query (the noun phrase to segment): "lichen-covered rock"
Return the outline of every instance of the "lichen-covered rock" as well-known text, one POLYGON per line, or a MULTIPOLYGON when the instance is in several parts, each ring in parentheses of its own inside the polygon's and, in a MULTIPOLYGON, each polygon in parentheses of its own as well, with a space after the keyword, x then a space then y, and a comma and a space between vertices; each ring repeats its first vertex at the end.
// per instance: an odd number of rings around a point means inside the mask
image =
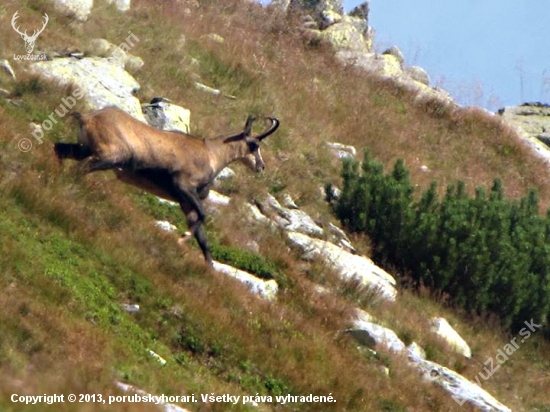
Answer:
POLYGON ((418 82, 427 86, 429 86, 430 82, 430 78, 426 70, 421 67, 417 66, 409 66, 404 69, 404 73, 412 79, 418 82))
POLYGON ((503 119, 514 127, 525 133, 529 138, 537 140, 550 147, 550 105, 539 103, 526 103, 515 107, 505 107, 497 112, 503 119))
POLYGON ((75 18, 80 21, 86 21, 90 13, 94 3, 93 0, 53 0, 54 8, 61 13, 75 18))
POLYGON ((382 68, 380 75, 390 77, 399 77, 403 75, 403 72, 401 64, 398 58, 391 54, 384 54, 380 56, 383 63, 382 68))
POLYGON ((158 129, 168 131, 176 131, 184 133, 190 133, 190 111, 180 106, 172 104, 168 99, 162 98, 155 98, 148 104, 143 104, 142 108, 145 118, 150 125, 158 129))
POLYGON ((34 63, 31 67, 31 71, 45 79, 64 87, 71 85, 80 89, 83 95, 83 101, 87 110, 100 109, 109 106, 117 106, 139 120, 145 122, 140 103, 134 95, 140 87, 136 80, 115 61, 96 57, 79 59, 71 58, 64 58, 34 63))
POLYGON ((364 53, 368 53, 370 50, 370 45, 365 35, 364 21, 355 17, 349 16, 343 16, 341 20, 338 24, 333 24, 325 30, 321 31, 321 37, 331 43, 336 48, 339 50, 343 49, 352 50, 364 53))
POLYGON ((392 46, 386 50, 381 54, 384 55, 389 55, 394 56, 399 63, 400 65, 404 64, 405 59, 403 54, 400 49, 396 46, 392 46))

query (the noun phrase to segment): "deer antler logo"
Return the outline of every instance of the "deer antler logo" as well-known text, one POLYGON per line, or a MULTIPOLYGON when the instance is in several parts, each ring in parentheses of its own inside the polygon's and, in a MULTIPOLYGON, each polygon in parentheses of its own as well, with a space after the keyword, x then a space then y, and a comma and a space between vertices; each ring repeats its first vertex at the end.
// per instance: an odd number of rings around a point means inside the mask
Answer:
POLYGON ((20 34, 26 44, 26 49, 29 55, 31 54, 34 48, 36 40, 38 36, 45 28, 49 20, 48 16, 45 12, 44 19, 44 24, 40 30, 35 30, 32 36, 27 35, 27 32, 21 32, 17 26, 16 28, 16 21, 18 18, 18 11, 16 11, 12 19, 12 26, 16 32, 20 34))

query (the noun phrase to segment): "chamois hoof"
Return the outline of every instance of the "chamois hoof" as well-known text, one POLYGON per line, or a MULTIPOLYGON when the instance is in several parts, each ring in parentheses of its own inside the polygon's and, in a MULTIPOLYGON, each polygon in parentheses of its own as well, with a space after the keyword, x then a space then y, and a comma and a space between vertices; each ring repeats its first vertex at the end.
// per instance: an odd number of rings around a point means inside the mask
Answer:
POLYGON ((191 240, 192 236, 191 232, 187 231, 178 239, 178 244, 181 246, 185 245, 185 244, 191 240))

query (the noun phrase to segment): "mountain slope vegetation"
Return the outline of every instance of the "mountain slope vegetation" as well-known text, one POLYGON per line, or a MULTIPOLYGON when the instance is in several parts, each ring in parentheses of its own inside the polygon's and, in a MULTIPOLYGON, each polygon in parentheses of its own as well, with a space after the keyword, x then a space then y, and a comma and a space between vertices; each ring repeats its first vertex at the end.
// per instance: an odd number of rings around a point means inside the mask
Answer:
MULTIPOLYGON (((428 357, 472 379, 513 336, 489 314, 472 316, 467 310, 454 307, 446 296, 424 287, 409 290, 409 274, 394 272, 401 284, 397 302, 390 305, 340 279, 318 262, 303 262, 299 252, 289 248, 281 234, 248 222, 243 203, 266 194, 290 193, 299 205, 319 221, 338 222, 318 189, 329 183, 340 186, 341 164, 325 147, 328 140, 369 148, 376 160, 388 165, 401 158, 410 170, 411 183, 426 190, 435 178, 442 188, 461 179, 471 194, 477 185, 490 188, 495 178, 503 180, 507 198, 520 198, 536 187, 542 209, 550 204, 546 165, 530 153, 507 127, 482 110, 442 108, 435 103, 416 104, 413 96, 391 83, 335 61, 330 46, 309 42, 301 36, 298 19, 247 1, 135 1, 125 15, 98 1, 88 21, 82 24, 61 16, 45 2, 7 0, 1 4, 0 57, 9 58, 22 43, 7 22, 17 9, 38 19, 46 11, 51 18, 47 29, 40 35, 40 49, 51 51, 85 50, 91 38, 105 38, 117 45, 132 31, 140 40, 131 52, 143 58, 146 66, 135 76, 141 86, 141 102, 161 95, 191 110, 193 133, 203 137, 240 129, 249 112, 277 116, 282 122, 278 132, 266 140, 262 152, 268 169, 258 176, 237 165, 237 176, 222 188, 233 200, 228 208, 209 219, 206 232, 217 250, 228 261, 277 279, 280 289, 276 302, 266 302, 249 293, 247 287, 207 268, 197 247, 177 245, 177 235, 156 230, 154 219, 167 218, 183 233, 186 224, 178 211, 157 203, 154 198, 117 182, 109 171, 76 178, 69 163, 61 166, 53 156, 53 143, 76 141, 76 125, 68 116, 47 131, 44 143, 25 153, 18 150, 18 140, 30 136, 29 122, 43 122, 69 92, 26 74, 29 62, 11 62, 18 76, 16 81, 0 75, 0 86, 11 91, 9 98, 0 98, 0 409, 6 411, 151 410, 148 404, 84 404, 24 405, 12 402, 11 394, 100 393, 105 397, 121 393, 114 382, 123 381, 154 394, 303 395, 333 395, 335 403, 258 404, 258 410, 441 411, 472 409, 466 403, 462 408, 439 387, 423 381, 402 356, 394 356, 381 349, 375 356, 344 333, 357 306, 368 311, 394 329, 405 343, 416 341, 426 349, 428 357), (435 316, 445 316, 471 345, 474 359, 464 359, 429 332, 428 320, 435 316), (208 95, 194 87, 196 79, 237 99, 208 95), (121 304, 140 304, 139 313, 126 313, 121 304), (164 366, 149 354, 150 350, 168 361, 164 366), (224 42, 212 41, 212 32, 222 37, 224 42), (332 292, 320 294, 319 285, 332 292)), ((535 333, 492 378, 482 383, 484 388, 512 410, 550 410, 550 345, 535 333)), ((256 410, 251 404, 197 403, 179 405, 193 411, 256 410)), ((368 254, 373 245, 366 235, 358 234, 351 238, 360 252, 368 254)))

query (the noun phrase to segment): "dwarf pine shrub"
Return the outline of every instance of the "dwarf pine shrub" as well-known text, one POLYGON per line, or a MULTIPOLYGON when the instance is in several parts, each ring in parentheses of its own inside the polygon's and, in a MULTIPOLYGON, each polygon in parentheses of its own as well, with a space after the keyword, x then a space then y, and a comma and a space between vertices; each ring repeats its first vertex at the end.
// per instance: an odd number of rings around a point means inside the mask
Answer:
POLYGON ((334 211, 350 231, 367 233, 374 242, 374 260, 390 264, 404 272, 410 273, 414 280, 450 295, 454 303, 474 313, 493 313, 498 315, 505 326, 514 328, 531 319, 546 324, 550 314, 550 209, 546 216, 540 216, 537 194, 533 189, 522 200, 505 199, 501 180, 496 179, 488 194, 482 187, 477 188, 474 196, 467 195, 463 181, 447 187, 445 195, 439 200, 436 181, 415 200, 407 169, 401 159, 397 161, 391 173, 384 174, 382 164, 374 160, 369 151, 365 149, 365 156, 361 166, 356 160, 346 160, 342 168, 343 188, 341 196, 334 204, 334 211))

